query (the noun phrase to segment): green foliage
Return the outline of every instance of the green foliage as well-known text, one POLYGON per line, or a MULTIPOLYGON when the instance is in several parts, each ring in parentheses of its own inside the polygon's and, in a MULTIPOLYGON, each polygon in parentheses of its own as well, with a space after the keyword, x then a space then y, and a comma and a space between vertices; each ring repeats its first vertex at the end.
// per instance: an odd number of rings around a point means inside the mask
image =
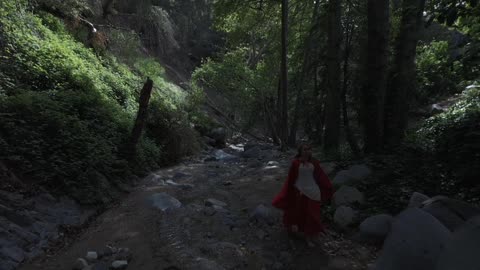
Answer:
POLYGON ((417 75, 419 88, 417 91, 417 99, 422 103, 430 101, 429 98, 436 98, 447 95, 450 95, 458 92, 458 85, 462 79, 460 75, 462 66, 460 62, 451 60, 449 46, 447 41, 435 41, 428 44, 424 44, 417 47, 417 56, 416 60, 417 68, 417 75))
POLYGON ((154 98, 161 98, 163 102, 168 104, 171 109, 176 109, 178 104, 183 104, 185 100, 186 95, 184 91, 178 86, 172 83, 167 80, 164 68, 157 62, 153 59, 149 58, 140 58, 135 62, 134 67, 137 72, 143 77, 149 77, 153 80, 154 84, 154 89, 153 94, 154 98))
MULTIPOLYGON (((46 12, 32 13, 26 8, 27 2, 8 0, 0 2, 0 46, 0 158, 29 179, 54 191, 65 192, 83 203, 106 203, 114 196, 113 191, 120 186, 134 173, 138 174, 156 169, 161 165, 196 151, 196 135, 187 123, 187 116, 176 109, 185 107, 185 96, 178 87, 166 81, 163 67, 152 59, 137 59, 134 70, 121 63, 110 52, 104 52, 101 57, 77 41, 68 33, 62 21, 46 12), (137 146, 136 162, 128 162, 122 150, 128 141, 137 110, 138 93, 147 75, 152 78, 156 86, 150 107, 151 113, 145 133, 137 146)), ((195 112, 193 103, 190 111, 195 112)))
POLYGON ((467 184, 478 185, 478 180, 480 176, 480 86, 474 83, 463 92, 461 100, 445 112, 428 119, 424 125, 417 133, 415 138, 417 143, 421 145, 423 150, 434 154, 441 163, 448 165, 451 169, 455 180, 467 184))
MULTIPOLYGON (((192 77, 194 88, 202 87, 213 90, 223 94, 227 97, 226 103, 226 114, 231 115, 239 115, 241 123, 246 126, 250 126, 253 118, 258 118, 259 111, 258 108, 262 108, 258 98, 267 95, 268 91, 271 91, 262 79, 262 73, 248 67, 246 57, 246 49, 236 49, 238 50, 226 53, 220 61, 210 59, 203 64, 200 68, 196 69, 192 77), (255 115, 251 115, 253 111, 255 115)), ((258 71, 260 71, 263 65, 258 65, 258 71)))

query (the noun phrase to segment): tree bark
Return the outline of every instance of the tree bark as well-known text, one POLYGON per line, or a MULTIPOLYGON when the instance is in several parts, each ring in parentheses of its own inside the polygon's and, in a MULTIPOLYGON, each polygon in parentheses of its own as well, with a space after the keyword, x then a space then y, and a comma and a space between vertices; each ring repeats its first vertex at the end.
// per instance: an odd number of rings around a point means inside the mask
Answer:
POLYGON ((131 135, 129 146, 129 155, 132 160, 136 156, 136 147, 140 138, 148 116, 148 106, 152 91, 153 87, 153 81, 148 77, 141 91, 140 96, 139 103, 139 107, 133 129, 131 135))
POLYGON ((288 87, 288 81, 287 74, 288 76, 287 63, 287 51, 288 19, 288 0, 282 0, 282 30, 281 39, 282 43, 281 54, 281 80, 282 78, 281 87, 281 111, 280 124, 281 128, 280 133, 281 147, 282 151, 286 151, 288 136, 288 103, 287 99, 288 87))
POLYGON ((415 63, 416 49, 422 22, 422 18, 425 5, 425 0, 404 0, 402 6, 402 16, 400 30, 395 46, 394 64, 388 91, 386 101, 385 135, 386 145, 390 147, 398 146, 404 138, 408 123, 409 104, 411 100, 412 92, 416 86, 416 68, 415 63))
POLYGON ((346 24, 345 35, 345 50, 344 54, 343 75, 342 100, 343 122, 347 140, 351 149, 353 153, 356 157, 360 156, 360 149, 358 145, 349 123, 348 111, 347 100, 347 95, 349 76, 349 63, 352 44, 352 38, 354 29, 354 25, 350 18, 347 18, 346 24))
POLYGON ((288 144, 292 146, 296 145, 296 137, 300 112, 300 108, 302 103, 303 95, 303 91, 304 81, 306 76, 308 72, 307 70, 310 62, 310 55, 311 49, 313 45, 313 36, 317 22, 320 1, 316 0, 315 3, 314 8, 311 19, 309 33, 305 41, 305 47, 303 55, 303 59, 302 68, 298 78, 298 81, 296 97, 296 102, 294 112, 293 120, 290 128, 290 132, 288 140, 288 144))
POLYGON ((341 15, 341 0, 330 0, 328 4, 328 36, 327 59, 327 96, 325 114, 326 114, 324 148, 326 153, 336 153, 338 150, 340 139, 340 107, 341 101, 340 78, 340 65, 341 61, 340 56, 340 50, 342 38, 341 15))
POLYGON ((366 80, 362 89, 363 116, 365 143, 365 152, 369 153, 382 151, 383 146, 384 104, 387 81, 388 56, 389 34, 390 23, 389 20, 389 0, 368 0, 368 32, 366 68, 366 80))

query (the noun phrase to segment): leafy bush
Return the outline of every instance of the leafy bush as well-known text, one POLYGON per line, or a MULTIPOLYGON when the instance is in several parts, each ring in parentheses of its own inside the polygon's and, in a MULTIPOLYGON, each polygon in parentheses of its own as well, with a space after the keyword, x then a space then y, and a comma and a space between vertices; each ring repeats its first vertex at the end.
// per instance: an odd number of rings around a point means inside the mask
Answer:
POLYGON ((417 133, 417 143, 421 144, 424 150, 435 154, 437 159, 450 167, 456 180, 463 183, 473 185, 479 185, 478 180, 480 176, 480 87, 477 83, 468 87, 462 94, 461 100, 447 111, 428 119, 424 125, 417 133))
POLYGON ((116 57, 105 51, 100 57, 72 37, 67 31, 62 21, 48 13, 42 12, 35 14, 27 10, 27 1, 7 0, 0 2, 0 87, 0 159, 26 178, 53 191, 65 192, 83 203, 95 204, 108 202, 133 173, 139 174, 156 169, 167 161, 178 160, 182 155, 190 154, 195 150, 196 136, 186 122, 187 116, 176 108, 184 108, 185 96, 178 87, 165 80, 163 67, 152 59, 141 59, 133 70, 126 65, 118 62, 116 57), (146 76, 153 78, 156 89, 150 107, 151 113, 145 134, 138 144, 136 162, 128 162, 122 150, 128 140, 137 110, 138 93, 146 76))
POLYGON ((416 62, 419 86, 417 99, 422 103, 428 102, 430 98, 440 97, 446 95, 457 93, 459 89, 457 86, 460 82, 462 78, 460 75, 462 66, 460 62, 451 60, 450 55, 449 46, 447 41, 436 41, 418 46, 416 62))
POLYGON ((246 50, 242 49, 238 49, 227 53, 218 61, 210 59, 203 64, 200 68, 196 69, 192 77, 194 88, 202 88, 214 90, 222 94, 226 97, 226 104, 222 104, 222 108, 226 109, 226 115, 238 115, 241 123, 244 127, 250 127, 252 123, 259 119, 259 112, 258 108, 262 108, 263 105, 261 96, 266 94, 270 89, 266 82, 268 77, 263 77, 261 70, 262 65, 260 63, 254 70, 247 65, 246 50))

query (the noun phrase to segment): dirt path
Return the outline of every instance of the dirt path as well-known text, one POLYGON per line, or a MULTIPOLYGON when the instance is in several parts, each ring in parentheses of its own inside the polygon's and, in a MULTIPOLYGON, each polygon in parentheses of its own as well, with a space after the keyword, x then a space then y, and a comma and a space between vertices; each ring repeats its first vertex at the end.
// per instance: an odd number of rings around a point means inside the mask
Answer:
MULTIPOLYGON (((21 270, 44 269, 71 269, 77 258, 85 257, 87 251, 103 251, 106 245, 122 248, 130 248, 131 258, 127 269, 144 270, 175 269, 340 269, 331 264, 346 264, 332 260, 325 250, 327 244, 314 248, 308 248, 301 239, 289 239, 280 225, 281 212, 270 208, 271 199, 281 187, 289 162, 286 157, 275 153, 272 157, 279 162, 266 167, 268 160, 236 159, 228 162, 220 161, 209 162, 193 161, 159 171, 143 180, 141 184, 118 206, 103 213, 73 244, 60 250, 56 255, 51 257, 45 256, 23 266, 21 270), (154 194, 166 194, 180 200, 182 207, 163 211, 151 206, 154 194), (252 218, 255 209, 262 204, 268 208, 267 213, 257 212, 256 218, 252 218), (207 199, 215 199, 221 202, 212 201, 215 205, 207 206, 207 199)), ((87 269, 108 269, 112 259, 108 261, 96 261, 95 267, 87 269)), ((363 265, 356 267, 343 269, 363 269, 363 265)), ((329 236, 329 243, 336 240, 329 236)))

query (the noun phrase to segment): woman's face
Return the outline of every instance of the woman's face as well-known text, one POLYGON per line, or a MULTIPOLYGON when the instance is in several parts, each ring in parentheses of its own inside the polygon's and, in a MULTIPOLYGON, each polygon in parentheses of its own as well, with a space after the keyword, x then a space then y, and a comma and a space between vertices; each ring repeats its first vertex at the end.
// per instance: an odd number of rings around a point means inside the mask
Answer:
POLYGON ((309 158, 312 156, 312 150, 310 146, 306 145, 304 145, 303 147, 302 145, 301 153, 301 157, 304 158, 308 159, 309 158))

